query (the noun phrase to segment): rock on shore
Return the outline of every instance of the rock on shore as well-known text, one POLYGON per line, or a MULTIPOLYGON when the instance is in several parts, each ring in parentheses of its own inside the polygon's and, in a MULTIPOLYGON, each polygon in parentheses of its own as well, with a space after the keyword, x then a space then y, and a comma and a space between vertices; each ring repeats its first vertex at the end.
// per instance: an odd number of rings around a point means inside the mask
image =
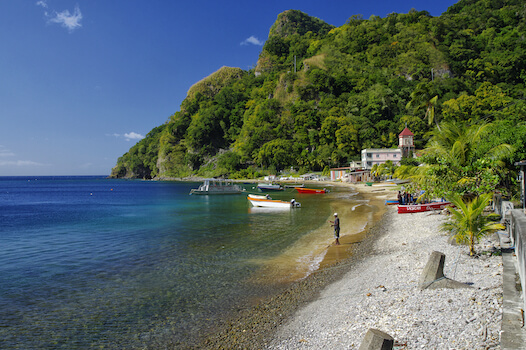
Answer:
POLYGON ((363 258, 353 262, 349 272, 340 280, 327 286, 316 300, 299 309, 286 323, 278 328, 268 349, 358 349, 368 329, 373 328, 381 330, 394 338, 399 349, 500 349, 499 340, 502 312, 502 256, 490 254, 499 242, 494 235, 486 237, 477 247, 478 258, 468 257, 468 247, 448 244, 448 238, 440 229, 440 224, 448 218, 444 215, 421 213, 398 215, 395 208, 390 208, 378 229, 377 236, 369 252, 362 252, 363 258), (420 290, 418 281, 432 251, 439 251, 446 255, 444 271, 446 277, 468 284, 472 288, 420 290))

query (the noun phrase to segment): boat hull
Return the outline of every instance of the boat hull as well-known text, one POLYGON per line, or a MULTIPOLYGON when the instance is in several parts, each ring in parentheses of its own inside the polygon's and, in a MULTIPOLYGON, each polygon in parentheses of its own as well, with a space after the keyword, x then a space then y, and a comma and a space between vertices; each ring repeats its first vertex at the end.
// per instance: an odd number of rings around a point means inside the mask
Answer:
POLYGON ((322 194, 328 192, 324 189, 319 189, 305 188, 295 187, 295 189, 299 192, 297 193, 315 194, 322 194))
POLYGON ((261 195, 249 194, 248 197, 250 199, 272 199, 267 195, 261 195))
POLYGON ((398 208, 398 212, 399 214, 406 213, 413 213, 430 211, 441 210, 448 206, 452 205, 451 204, 450 202, 434 202, 432 203, 423 204, 409 205, 399 205, 398 208))
POLYGON ((260 184, 256 187, 261 191, 282 191, 283 189, 283 187, 279 185, 271 184, 260 184))
POLYGON ((295 203, 279 200, 267 199, 259 198, 255 198, 251 196, 247 197, 252 206, 256 207, 277 208, 291 208, 298 207, 300 203, 294 202, 295 203))

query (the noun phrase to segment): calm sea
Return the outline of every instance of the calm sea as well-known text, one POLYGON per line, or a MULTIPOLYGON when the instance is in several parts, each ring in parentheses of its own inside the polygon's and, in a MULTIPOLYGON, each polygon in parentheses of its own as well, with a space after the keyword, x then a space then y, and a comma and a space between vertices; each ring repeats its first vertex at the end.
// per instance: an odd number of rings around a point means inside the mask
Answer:
MULTIPOLYGON (((338 196, 352 199, 352 194, 333 192, 328 195, 300 195, 291 190, 273 194, 274 198, 289 200, 294 197, 303 204, 301 209, 275 211, 251 209, 245 195, 217 196, 189 196, 190 189, 198 187, 197 183, 112 180, 101 177, 0 177, 0 349, 36 349, 137 348, 159 344, 190 344, 218 319, 246 302, 276 291, 294 279, 300 278, 316 268, 323 255, 319 249, 333 240, 325 222, 331 213, 330 200, 338 196)), ((246 184, 246 190, 253 191, 253 185, 246 184)))

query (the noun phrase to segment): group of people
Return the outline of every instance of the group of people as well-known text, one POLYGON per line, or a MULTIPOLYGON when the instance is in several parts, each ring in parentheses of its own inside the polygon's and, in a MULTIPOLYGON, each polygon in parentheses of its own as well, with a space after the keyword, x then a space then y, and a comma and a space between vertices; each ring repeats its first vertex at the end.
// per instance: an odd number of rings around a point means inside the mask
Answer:
POLYGON ((398 191, 398 201, 399 205, 403 205, 416 204, 418 196, 417 198, 417 196, 405 191, 404 192, 400 191, 398 191))

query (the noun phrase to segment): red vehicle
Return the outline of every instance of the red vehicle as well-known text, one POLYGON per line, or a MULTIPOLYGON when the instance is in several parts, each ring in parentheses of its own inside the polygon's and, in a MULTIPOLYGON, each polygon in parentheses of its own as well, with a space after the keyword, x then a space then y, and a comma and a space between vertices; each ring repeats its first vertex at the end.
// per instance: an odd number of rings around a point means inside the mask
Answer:
POLYGON ((421 204, 403 205, 399 205, 398 208, 398 213, 411 213, 431 211, 437 210, 441 210, 448 206, 452 205, 451 204, 450 202, 430 202, 432 203, 421 204))
POLYGON ((325 189, 316 189, 300 187, 295 187, 295 188, 298 192, 299 193, 306 193, 311 194, 320 193, 324 193, 329 192, 325 189))

